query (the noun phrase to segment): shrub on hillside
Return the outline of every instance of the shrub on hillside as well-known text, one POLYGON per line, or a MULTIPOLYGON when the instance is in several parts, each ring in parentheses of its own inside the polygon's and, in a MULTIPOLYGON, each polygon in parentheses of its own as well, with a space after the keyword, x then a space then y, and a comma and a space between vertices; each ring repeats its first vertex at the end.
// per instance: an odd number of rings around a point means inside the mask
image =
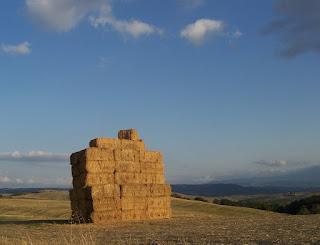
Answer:
POLYGON ((279 208, 279 212, 293 214, 315 214, 320 213, 320 195, 316 195, 318 196, 313 196, 296 201, 293 202, 283 207, 279 208))
POLYGON ((210 202, 208 200, 202 197, 195 197, 194 200, 199 201, 206 202, 210 202))
POLYGON ((192 199, 188 197, 177 193, 173 193, 172 192, 171 197, 183 199, 187 200, 191 200, 192 199))

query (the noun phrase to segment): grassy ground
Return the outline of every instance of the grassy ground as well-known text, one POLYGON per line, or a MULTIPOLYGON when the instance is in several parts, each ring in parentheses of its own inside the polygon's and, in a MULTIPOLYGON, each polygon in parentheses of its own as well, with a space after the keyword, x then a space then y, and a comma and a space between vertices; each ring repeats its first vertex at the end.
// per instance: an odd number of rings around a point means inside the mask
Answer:
POLYGON ((200 202, 172 198, 173 218, 169 220, 163 220, 136 222, 111 223, 100 227, 92 224, 72 225, 67 222, 70 215, 69 201, 65 199, 67 193, 59 192, 46 192, 37 194, 30 194, 9 198, 0 198, 0 244, 123 244, 246 244, 283 244, 320 243, 320 215, 293 216, 252 209, 244 208, 223 206, 200 202))

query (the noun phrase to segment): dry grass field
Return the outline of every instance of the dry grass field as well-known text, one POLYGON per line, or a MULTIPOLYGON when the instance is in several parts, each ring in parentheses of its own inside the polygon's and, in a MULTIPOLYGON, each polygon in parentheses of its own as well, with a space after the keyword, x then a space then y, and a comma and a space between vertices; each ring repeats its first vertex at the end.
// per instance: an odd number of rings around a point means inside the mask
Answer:
POLYGON ((24 195, 0 199, 0 244, 75 244, 79 245, 86 244, 218 244, 320 244, 320 215, 294 216, 252 209, 216 205, 202 202, 177 199, 172 199, 173 218, 169 220, 164 220, 137 222, 111 223, 103 226, 88 224, 75 225, 69 223, 70 207, 66 192, 47 191, 39 193, 32 193, 24 195))

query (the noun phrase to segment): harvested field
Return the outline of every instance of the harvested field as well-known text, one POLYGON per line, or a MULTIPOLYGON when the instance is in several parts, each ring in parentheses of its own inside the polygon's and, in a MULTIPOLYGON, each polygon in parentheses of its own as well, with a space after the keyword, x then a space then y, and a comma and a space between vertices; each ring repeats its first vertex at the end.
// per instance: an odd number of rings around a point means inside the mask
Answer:
POLYGON ((72 225, 67 222, 71 212, 68 200, 54 200, 61 197, 61 192, 51 192, 45 195, 39 193, 40 199, 36 199, 36 194, 32 194, 32 199, 26 199, 24 195, 17 197, 0 199, 0 234, 1 244, 22 244, 22 240, 27 244, 152 244, 197 244, 299 244, 306 243, 320 244, 320 215, 293 216, 246 208, 223 206, 200 202, 172 198, 173 218, 168 220, 135 221, 115 222, 103 225, 86 224, 72 225), (46 196, 49 200, 44 200, 42 196, 46 196))

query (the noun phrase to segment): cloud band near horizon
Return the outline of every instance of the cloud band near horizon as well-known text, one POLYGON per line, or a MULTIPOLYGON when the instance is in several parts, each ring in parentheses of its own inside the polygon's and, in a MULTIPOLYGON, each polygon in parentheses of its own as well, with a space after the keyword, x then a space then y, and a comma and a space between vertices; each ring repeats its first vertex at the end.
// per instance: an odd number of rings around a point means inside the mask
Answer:
POLYGON ((68 161, 69 157, 69 153, 56 153, 40 151, 32 151, 24 153, 22 153, 18 151, 13 151, 15 152, 4 152, 0 153, 0 161, 4 161, 25 162, 63 162, 68 161))

